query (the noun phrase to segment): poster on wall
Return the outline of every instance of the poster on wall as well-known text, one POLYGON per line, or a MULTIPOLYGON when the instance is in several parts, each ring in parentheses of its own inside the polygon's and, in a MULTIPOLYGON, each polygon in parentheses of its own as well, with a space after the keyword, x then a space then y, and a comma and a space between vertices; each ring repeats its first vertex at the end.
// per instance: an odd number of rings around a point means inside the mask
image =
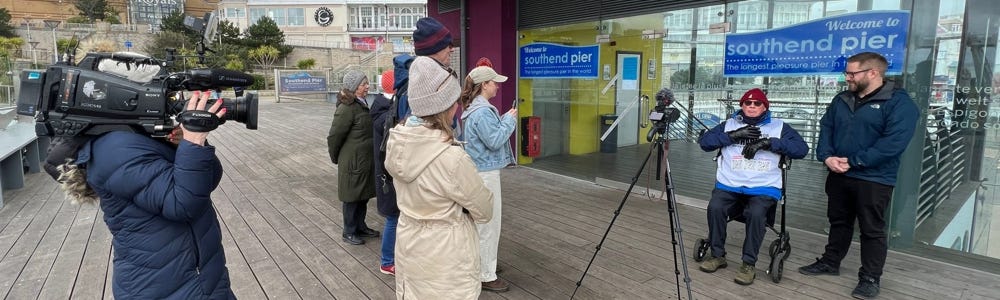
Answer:
POLYGON ((352 49, 359 50, 376 50, 380 44, 384 43, 384 38, 381 36, 372 36, 370 37, 351 37, 352 49))
POLYGON ((520 47, 519 78, 587 78, 596 79, 599 75, 599 45, 575 46, 568 46, 551 43, 532 43, 520 47))
POLYGON ((910 17, 910 12, 901 10, 861 12, 839 15, 774 29, 749 33, 727 34, 725 42, 725 57, 724 76, 756 76, 841 74, 845 68, 847 58, 854 54, 865 52, 874 52, 882 54, 889 62, 888 74, 900 74, 903 68, 910 17))

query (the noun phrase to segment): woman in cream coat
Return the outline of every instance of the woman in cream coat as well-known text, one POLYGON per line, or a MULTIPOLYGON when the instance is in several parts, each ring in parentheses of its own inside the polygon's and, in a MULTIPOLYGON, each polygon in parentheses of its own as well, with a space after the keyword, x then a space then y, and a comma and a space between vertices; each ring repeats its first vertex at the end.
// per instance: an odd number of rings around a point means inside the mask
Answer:
POLYGON ((479 240, 475 223, 487 223, 492 215, 492 194, 484 185, 471 159, 455 141, 451 126, 455 115, 460 88, 458 78, 429 57, 417 57, 410 67, 409 104, 413 115, 391 130, 387 143, 385 170, 393 176, 397 195, 397 203, 401 212, 397 229, 396 256, 396 294, 398 299, 477 299, 481 291, 480 274, 479 240))

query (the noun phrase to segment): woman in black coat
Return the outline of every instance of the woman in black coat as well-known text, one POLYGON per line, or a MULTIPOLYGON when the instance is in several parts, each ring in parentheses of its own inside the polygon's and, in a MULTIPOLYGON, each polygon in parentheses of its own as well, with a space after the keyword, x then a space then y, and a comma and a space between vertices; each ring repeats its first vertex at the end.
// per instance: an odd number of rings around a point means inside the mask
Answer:
POLYGON ((333 163, 338 166, 338 197, 343 203, 342 209, 343 217, 343 241, 353 245, 360 245, 364 243, 363 237, 379 237, 379 232, 368 227, 365 222, 368 201, 375 196, 373 169, 373 160, 372 121, 368 107, 363 99, 367 95, 369 83, 365 75, 359 71, 350 71, 344 77, 344 84, 339 96, 336 110, 327 139, 329 154, 333 163))

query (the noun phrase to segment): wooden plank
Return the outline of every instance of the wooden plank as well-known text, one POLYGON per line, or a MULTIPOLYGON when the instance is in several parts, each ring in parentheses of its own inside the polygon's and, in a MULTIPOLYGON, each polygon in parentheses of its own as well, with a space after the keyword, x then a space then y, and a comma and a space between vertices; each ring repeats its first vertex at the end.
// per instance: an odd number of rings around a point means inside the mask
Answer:
MULTIPOLYGON (((341 211, 333 209, 329 202, 315 195, 297 188, 293 193, 303 202, 294 208, 313 224, 314 228, 309 228, 310 240, 319 240, 324 243, 317 245, 338 269, 348 277, 353 284, 369 297, 375 298, 394 297, 394 280, 391 276, 383 275, 376 270, 380 259, 380 239, 367 239, 365 245, 361 246, 349 245, 341 241, 342 226, 339 218, 341 211)), ((373 214, 370 210, 369 217, 373 214)))
POLYGON ((113 250, 111 246, 112 236, 103 219, 103 213, 98 209, 96 213, 95 220, 87 232, 80 234, 88 238, 83 256, 74 283, 70 299, 95 299, 110 298, 112 294, 110 290, 113 250))
MULTIPOLYGON (((304 247, 302 256, 317 258, 324 257, 325 261, 316 261, 310 265, 332 264, 340 270, 343 274, 326 274, 319 272, 326 286, 332 290, 348 294, 357 292, 359 297, 380 298, 394 298, 394 280, 382 281, 388 278, 374 270, 378 265, 378 256, 371 255, 378 252, 371 252, 363 257, 350 260, 350 256, 345 248, 357 248, 356 246, 340 243, 339 234, 333 235, 326 233, 321 229, 333 227, 320 225, 334 223, 327 219, 305 202, 306 200, 294 194, 276 193, 267 192, 267 198, 278 200, 269 202, 274 206, 273 213, 279 213, 284 217, 280 220, 289 231, 293 229, 304 238, 301 244, 307 244, 312 247, 304 247), (366 269, 364 265, 371 266, 366 269), (362 264, 358 265, 360 259, 362 264)), ((368 239, 369 244, 380 239, 368 239)), ((273 188, 275 185, 266 185, 273 188)))
MULTIPOLYGON (((277 264, 264 247, 261 240, 250 227, 247 220, 243 217, 241 213, 230 200, 239 197, 243 197, 232 182, 220 182, 219 188, 227 197, 214 198, 216 208, 220 218, 225 220, 228 229, 253 274, 267 298, 273 299, 278 298, 285 299, 300 298, 292 285, 281 271, 277 264)), ((242 278, 240 282, 248 282, 247 278, 242 278)), ((235 295, 239 298, 244 295, 235 295)))
MULTIPOLYGON (((55 200, 50 196, 42 205, 42 209, 38 210, 34 215, 29 216, 25 215, 23 219, 11 222, 27 222, 27 226, 21 232, 13 232, 18 236, 10 249, 0 260, 0 270, 4 270, 0 275, 0 293, 6 297, 13 292, 20 294, 20 290, 12 290, 16 284, 25 284, 29 280, 35 280, 39 278, 30 278, 26 280, 21 277, 23 271, 28 270, 27 275, 33 275, 34 266, 28 266, 28 262, 42 241, 45 233, 52 223, 63 204, 68 202, 62 199, 55 200)), ((31 284, 42 284, 39 282, 31 284)))
POLYGON ((65 238, 51 267, 47 272, 44 282, 40 287, 39 299, 70 298, 76 280, 80 266, 87 248, 88 239, 94 226, 103 226, 103 221, 97 219, 98 206, 93 204, 71 205, 63 206, 77 209, 76 216, 65 238))
MULTIPOLYGON (((234 293, 238 298, 251 299, 262 299, 267 298, 256 275, 251 270, 242 249, 237 244, 233 237, 234 235, 230 228, 230 224, 227 224, 220 214, 219 220, 222 237, 223 248, 225 252, 226 264, 229 273, 230 281, 230 286, 234 293)), ((219 214, 219 198, 227 196, 221 190, 217 190, 212 195, 215 210, 219 214)), ((238 221, 237 224, 232 224, 232 226, 238 226, 242 225, 238 221)))
MULTIPOLYGON (((234 294, 245 299, 279 298, 393 299, 394 278, 377 272, 381 241, 369 238, 364 246, 354 246, 341 243, 341 203, 337 200, 336 169, 327 156, 325 137, 334 106, 326 103, 265 103, 261 103, 261 130, 249 131, 239 126, 225 126, 213 132, 211 140, 224 167, 224 179, 212 196, 219 217, 234 294)), ((506 269, 500 276, 511 282, 511 291, 504 293, 483 292, 481 299, 566 299, 572 293, 624 193, 591 182, 596 175, 628 183, 643 153, 639 146, 613 154, 567 156, 561 165, 554 159, 540 159, 530 167, 503 170, 504 214, 498 262, 506 269), (584 173, 585 182, 532 169, 549 167, 584 173)), ((46 174, 28 174, 24 189, 4 192, 8 205, 0 211, 0 267, 11 266, 26 272, 0 272, 0 297, 98 299, 111 298, 112 255, 111 238, 98 207, 52 206, 65 202, 55 183, 46 174), (35 278, 49 264, 43 283, 31 284, 29 278, 35 278), (31 257, 22 256, 32 243, 31 257), (28 284, 11 287, 22 279, 28 284)), ((680 204, 677 210, 682 224, 685 255, 694 295, 699 299, 846 299, 857 281, 855 272, 860 264, 856 242, 840 268, 843 275, 814 277, 798 274, 795 269, 810 262, 821 253, 827 237, 820 233, 825 225, 825 196, 814 184, 825 179, 824 170, 817 163, 798 163, 792 171, 789 212, 793 250, 784 267, 785 276, 780 284, 771 283, 764 270, 770 261, 765 249, 775 235, 768 232, 758 264, 757 282, 745 287, 733 283, 744 237, 743 223, 729 223, 727 245, 731 267, 712 273, 701 273, 691 258, 695 240, 707 236, 705 210, 680 204)), ((631 195, 577 294, 577 299, 622 299, 675 298, 677 287, 666 203, 631 195)), ((991 299, 1000 287, 1000 276, 890 251, 880 297, 887 299, 991 299)), ((694 198, 698 205, 704 205, 710 196, 714 165, 703 160, 712 155, 678 142, 672 145, 671 162, 678 194, 694 198)), ((384 222, 370 203, 368 225, 379 230, 384 222)), ((649 170, 641 176, 638 185, 662 189, 649 170)), ((923 252, 933 252, 936 248, 928 246, 923 252)))

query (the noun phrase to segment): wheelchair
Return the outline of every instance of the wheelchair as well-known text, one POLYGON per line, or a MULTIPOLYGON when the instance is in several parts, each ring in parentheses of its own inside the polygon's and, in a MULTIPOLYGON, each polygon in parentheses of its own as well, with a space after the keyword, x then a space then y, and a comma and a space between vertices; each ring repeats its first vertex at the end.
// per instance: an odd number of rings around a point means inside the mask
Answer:
MULTIPOLYGON (((767 214, 766 224, 768 229, 779 236, 770 244, 768 253, 771 260, 766 272, 774 283, 779 283, 782 278, 784 264, 786 260, 790 255, 791 250, 789 233, 786 229, 785 218, 786 187, 787 181, 787 171, 790 167, 791 160, 782 155, 778 163, 782 174, 782 179, 781 198, 778 205, 771 206, 767 214), (780 231, 774 228, 776 211, 779 205, 781 209, 780 231)), ((702 262, 710 253, 710 241, 706 238, 702 238, 697 240, 695 244, 694 259, 697 262, 702 262)), ((737 221, 745 224, 745 219, 742 215, 745 204, 732 205, 728 214, 728 221, 737 221)))

